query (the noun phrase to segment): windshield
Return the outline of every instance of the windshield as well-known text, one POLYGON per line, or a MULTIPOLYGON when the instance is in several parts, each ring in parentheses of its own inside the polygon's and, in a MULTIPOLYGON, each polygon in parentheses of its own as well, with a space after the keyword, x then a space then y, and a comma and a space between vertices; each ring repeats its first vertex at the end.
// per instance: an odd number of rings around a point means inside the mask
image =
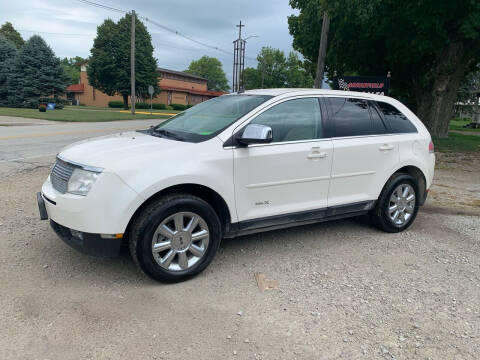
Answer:
POLYGON ((259 95, 228 95, 214 98, 210 100, 203 102, 175 116, 153 128, 152 132, 161 135, 193 142, 200 142, 211 138, 259 105, 271 98, 273 96, 259 95))

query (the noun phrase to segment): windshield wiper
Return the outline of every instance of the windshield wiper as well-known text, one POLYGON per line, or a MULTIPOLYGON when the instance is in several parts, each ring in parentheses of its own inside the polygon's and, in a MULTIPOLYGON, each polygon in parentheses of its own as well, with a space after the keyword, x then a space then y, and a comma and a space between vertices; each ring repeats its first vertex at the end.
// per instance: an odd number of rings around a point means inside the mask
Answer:
POLYGON ((184 141, 184 138, 168 130, 152 128, 152 130, 151 128, 152 133, 157 134, 166 138, 169 138, 174 139, 180 141, 184 141))

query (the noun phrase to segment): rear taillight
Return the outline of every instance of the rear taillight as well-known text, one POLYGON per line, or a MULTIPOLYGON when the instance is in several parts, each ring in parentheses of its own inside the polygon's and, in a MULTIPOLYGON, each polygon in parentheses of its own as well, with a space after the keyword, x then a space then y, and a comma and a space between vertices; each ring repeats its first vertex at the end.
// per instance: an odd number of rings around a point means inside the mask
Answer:
POLYGON ((434 146, 433 141, 430 141, 428 149, 430 151, 428 152, 433 154, 434 152, 434 146))

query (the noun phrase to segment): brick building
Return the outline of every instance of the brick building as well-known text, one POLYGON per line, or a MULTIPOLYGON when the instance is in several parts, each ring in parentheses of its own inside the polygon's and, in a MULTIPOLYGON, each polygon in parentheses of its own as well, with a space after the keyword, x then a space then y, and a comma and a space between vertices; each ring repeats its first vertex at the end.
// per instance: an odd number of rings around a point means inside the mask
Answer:
MULTIPOLYGON (((154 103, 160 103, 168 105, 173 104, 196 104, 217 96, 223 95, 223 92, 211 91, 207 89, 207 79, 182 72, 159 68, 158 71, 160 75, 159 80, 159 86, 162 92, 152 99, 154 103)), ((66 90, 68 99, 73 103, 83 104, 89 106, 94 106, 107 107, 109 101, 123 101, 123 97, 119 95, 109 96, 95 88, 89 84, 86 70, 86 63, 81 68, 79 83, 68 86, 66 90)), ((142 101, 149 102, 149 99, 137 99, 137 101, 142 101)))

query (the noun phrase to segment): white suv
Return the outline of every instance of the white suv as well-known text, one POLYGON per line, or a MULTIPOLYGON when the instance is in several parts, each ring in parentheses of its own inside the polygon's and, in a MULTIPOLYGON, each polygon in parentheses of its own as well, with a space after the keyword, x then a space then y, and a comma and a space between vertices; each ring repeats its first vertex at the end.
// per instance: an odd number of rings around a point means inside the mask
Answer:
POLYGON ((37 195, 41 218, 50 218, 52 227, 65 242, 83 252, 103 256, 112 256, 119 252, 122 242, 128 243, 133 259, 145 273, 156 280, 168 282, 180 281, 198 274, 212 261, 222 238, 369 213, 374 224, 387 232, 402 231, 412 224, 419 208, 425 201, 433 177, 435 157, 430 135, 420 120, 406 107, 392 98, 362 93, 307 89, 274 89, 250 91, 219 97, 197 105, 150 129, 91 139, 66 147, 58 156, 50 175, 37 195))

